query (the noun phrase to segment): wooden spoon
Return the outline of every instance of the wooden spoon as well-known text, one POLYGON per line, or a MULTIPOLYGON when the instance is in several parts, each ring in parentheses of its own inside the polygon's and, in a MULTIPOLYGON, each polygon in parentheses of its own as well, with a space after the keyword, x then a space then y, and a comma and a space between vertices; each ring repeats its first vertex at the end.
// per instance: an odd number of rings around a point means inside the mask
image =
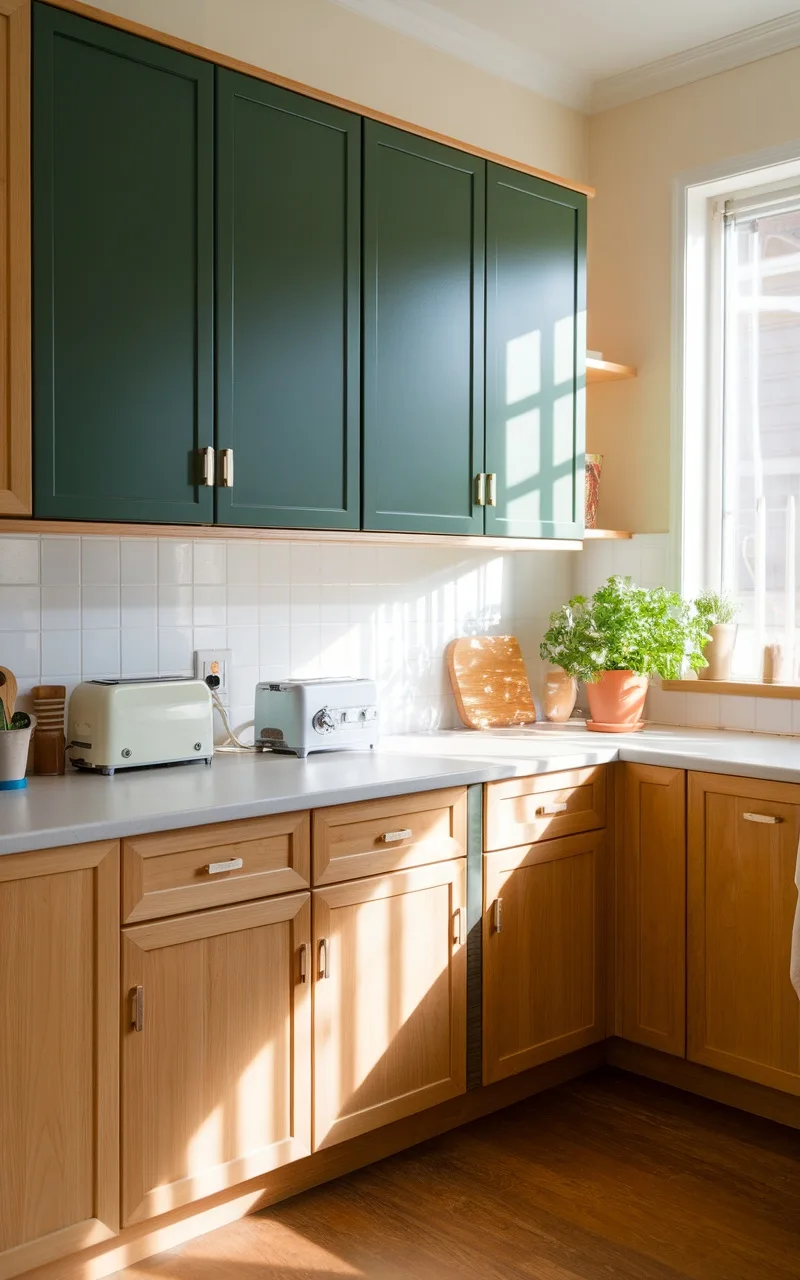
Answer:
POLYGON ((17 697, 17 691, 18 687, 16 678, 10 670, 0 665, 0 699, 3 703, 7 722, 9 726, 13 716, 17 697))

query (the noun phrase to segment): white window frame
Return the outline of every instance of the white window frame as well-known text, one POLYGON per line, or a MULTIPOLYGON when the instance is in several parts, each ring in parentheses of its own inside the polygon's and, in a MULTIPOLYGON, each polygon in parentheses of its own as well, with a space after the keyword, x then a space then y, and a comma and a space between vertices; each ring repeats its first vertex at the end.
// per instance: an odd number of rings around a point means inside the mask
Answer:
POLYGON ((672 328, 671 337, 671 466, 670 563, 672 584, 690 598, 705 588, 718 589, 721 584, 722 548, 722 500, 723 348, 724 287, 721 224, 724 201, 760 189, 800 183, 800 141, 680 173, 673 182, 672 328))

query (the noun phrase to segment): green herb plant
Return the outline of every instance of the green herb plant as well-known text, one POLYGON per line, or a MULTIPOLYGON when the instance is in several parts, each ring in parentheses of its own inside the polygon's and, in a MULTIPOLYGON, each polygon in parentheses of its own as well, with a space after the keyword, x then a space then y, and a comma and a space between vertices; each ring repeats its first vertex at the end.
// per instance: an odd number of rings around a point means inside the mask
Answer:
POLYGON ((31 723, 30 717, 27 713, 20 711, 14 713, 9 724, 7 719, 3 702, 0 699, 0 731, 6 731, 22 729, 30 727, 31 723))
POLYGON ((708 590, 701 593, 694 602, 696 611, 704 626, 704 630, 708 631, 712 625, 729 624, 735 621, 738 610, 738 606, 730 596, 725 593, 708 590))
POLYGON ((649 589, 636 586, 629 577, 613 576, 589 599, 578 595, 550 616, 550 624, 540 644, 540 657, 579 679, 593 683, 606 670, 629 670, 637 674, 672 679, 679 678, 685 661, 695 671, 707 665, 701 648, 707 639, 705 624, 697 609, 678 594, 661 587, 649 589))

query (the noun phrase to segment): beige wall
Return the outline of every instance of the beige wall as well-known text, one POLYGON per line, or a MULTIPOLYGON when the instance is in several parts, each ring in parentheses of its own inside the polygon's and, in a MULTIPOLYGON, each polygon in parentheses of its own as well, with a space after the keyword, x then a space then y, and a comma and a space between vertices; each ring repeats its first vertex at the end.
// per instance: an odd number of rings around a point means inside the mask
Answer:
POLYGON ((800 137, 800 48, 599 115, 590 122, 590 178, 598 193, 590 208, 589 301, 589 348, 602 350, 607 358, 639 366, 637 381, 591 388, 588 403, 588 447, 605 455, 599 523, 646 533, 669 528, 672 210, 672 186, 675 175, 698 166, 744 155, 800 137))
POLYGON ((502 80, 326 0, 107 0, 101 8, 364 105, 577 181, 588 180, 587 120, 582 114, 502 80))

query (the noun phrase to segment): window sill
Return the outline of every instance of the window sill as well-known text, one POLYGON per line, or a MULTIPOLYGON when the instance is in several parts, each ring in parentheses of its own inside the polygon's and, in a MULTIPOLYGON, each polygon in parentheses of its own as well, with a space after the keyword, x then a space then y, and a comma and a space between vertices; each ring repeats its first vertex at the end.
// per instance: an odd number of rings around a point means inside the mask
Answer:
POLYGON ((800 700, 800 684, 766 684, 762 682, 741 680, 720 681, 693 679, 662 681, 661 688, 665 691, 698 694, 715 694, 791 700, 800 700))

